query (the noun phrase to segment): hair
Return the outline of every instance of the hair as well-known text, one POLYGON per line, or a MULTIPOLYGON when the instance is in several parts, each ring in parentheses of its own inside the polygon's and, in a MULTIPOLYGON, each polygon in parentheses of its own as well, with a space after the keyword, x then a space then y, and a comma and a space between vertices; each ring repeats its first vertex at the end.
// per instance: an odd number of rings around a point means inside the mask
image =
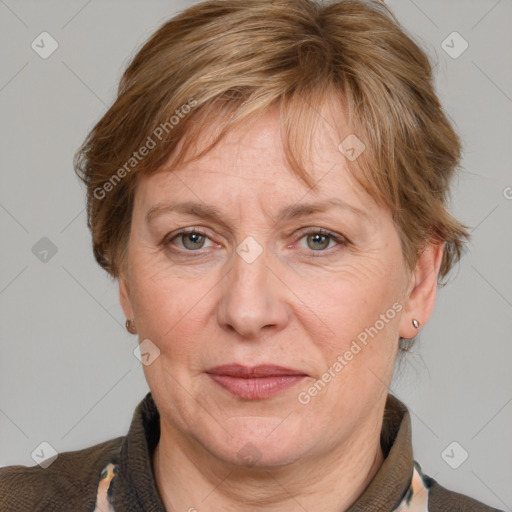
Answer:
POLYGON ((343 0, 320 3, 310 0, 214 0, 196 4, 167 21, 147 40, 131 60, 120 81, 116 101, 93 128, 75 155, 75 170, 87 188, 87 217, 96 261, 115 279, 126 261, 134 197, 139 173, 152 174, 172 158, 174 167, 205 155, 231 130, 272 107, 279 107, 285 157, 294 174, 311 188, 315 185, 304 165, 322 106, 331 97, 340 104, 340 117, 346 113, 348 130, 364 143, 365 149, 355 161, 346 161, 352 176, 378 203, 390 209, 401 240, 403 254, 409 270, 413 269, 427 242, 445 243, 438 284, 460 259, 469 231, 448 212, 449 185, 461 155, 461 143, 434 91, 432 67, 425 52, 409 36, 386 5, 379 1, 343 0), (220 128, 212 143, 199 152, 198 141, 211 130, 213 118, 220 128))

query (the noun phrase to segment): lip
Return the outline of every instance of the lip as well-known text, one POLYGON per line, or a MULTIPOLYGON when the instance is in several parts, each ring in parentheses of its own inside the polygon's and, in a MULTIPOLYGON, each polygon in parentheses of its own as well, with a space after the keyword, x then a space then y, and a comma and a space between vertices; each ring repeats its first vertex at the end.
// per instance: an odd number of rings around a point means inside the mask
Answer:
POLYGON ((249 367, 238 364, 228 364, 226 365, 217 366, 206 371, 212 380, 225 389, 237 397, 250 400, 264 399, 275 395, 295 385, 308 375, 302 371, 275 365, 261 365, 253 367, 249 367))
POLYGON ((300 375, 306 376, 307 374, 302 371, 275 365, 261 365, 250 367, 236 363, 215 366, 205 372, 209 374, 223 375, 240 378, 255 378, 300 375))

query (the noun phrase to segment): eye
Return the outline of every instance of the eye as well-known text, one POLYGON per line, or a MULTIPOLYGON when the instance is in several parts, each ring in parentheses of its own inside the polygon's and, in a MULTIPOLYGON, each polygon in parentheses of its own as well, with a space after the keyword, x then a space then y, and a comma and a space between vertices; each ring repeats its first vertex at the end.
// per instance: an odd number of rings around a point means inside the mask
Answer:
POLYGON ((171 236, 164 241, 164 245, 175 245, 171 243, 175 240, 181 241, 182 245, 177 244, 179 249, 183 249, 187 251, 196 251, 203 248, 206 240, 210 240, 209 239, 206 233, 200 229, 194 228, 195 229, 183 230, 171 236))
MULTIPOLYGON (((204 253, 200 250, 207 248, 206 241, 210 241, 212 245, 217 245, 211 241, 206 232, 198 228, 191 228, 189 229, 184 229, 176 233, 173 233, 164 239, 162 243, 165 246, 173 246, 177 248, 176 252, 198 252, 197 256, 204 253)), ((306 247, 300 246, 312 253, 332 253, 327 249, 332 249, 338 246, 348 246, 348 241, 344 237, 324 229, 318 228, 311 228, 301 233, 299 241, 306 240, 306 247)), ((315 257, 318 255, 310 254, 311 256, 315 257)))
POLYGON ((336 234, 326 230, 317 228, 314 228, 302 233, 302 236, 299 241, 306 239, 306 248, 316 252, 328 252, 325 250, 334 247, 330 244, 334 241, 334 246, 339 245, 347 245, 348 243, 346 239, 336 234))

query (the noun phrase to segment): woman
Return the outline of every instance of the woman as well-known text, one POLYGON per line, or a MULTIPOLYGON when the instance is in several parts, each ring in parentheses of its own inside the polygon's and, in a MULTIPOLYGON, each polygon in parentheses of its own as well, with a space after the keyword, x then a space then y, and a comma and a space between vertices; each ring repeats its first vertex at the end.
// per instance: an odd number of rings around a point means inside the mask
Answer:
POLYGON ((458 260, 468 232, 445 208, 450 181, 460 157, 460 143, 436 98, 429 61, 383 4, 343 0, 325 5, 306 0, 229 0, 197 4, 164 24, 139 51, 122 77, 116 102, 94 128, 76 156, 76 168, 88 191, 88 218, 96 261, 117 280, 128 331, 139 337, 144 373, 151 391, 137 407, 128 435, 76 452, 61 453, 47 469, 13 466, 0 470, 0 510, 195 511, 241 510, 406 511, 496 510, 448 490, 424 474, 412 455, 410 418, 406 407, 388 391, 397 357, 429 319, 435 303, 437 286, 458 260))

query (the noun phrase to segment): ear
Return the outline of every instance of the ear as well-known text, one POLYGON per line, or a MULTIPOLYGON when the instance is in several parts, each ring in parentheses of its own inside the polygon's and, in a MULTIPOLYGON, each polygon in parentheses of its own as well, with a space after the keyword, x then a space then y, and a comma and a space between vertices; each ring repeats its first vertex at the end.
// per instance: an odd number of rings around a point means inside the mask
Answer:
POLYGON ((445 245, 444 241, 442 242, 430 242, 423 251, 419 257, 414 271, 411 275, 404 307, 400 322, 399 331, 400 337, 410 339, 416 337, 418 330, 412 326, 412 319, 416 319, 420 322, 420 326, 424 326, 429 319, 434 308, 436 298, 438 277, 445 245))
POLYGON ((131 303, 130 297, 130 293, 129 282, 126 274, 122 273, 119 276, 119 300, 125 315, 127 319, 133 319, 134 315, 131 303))

